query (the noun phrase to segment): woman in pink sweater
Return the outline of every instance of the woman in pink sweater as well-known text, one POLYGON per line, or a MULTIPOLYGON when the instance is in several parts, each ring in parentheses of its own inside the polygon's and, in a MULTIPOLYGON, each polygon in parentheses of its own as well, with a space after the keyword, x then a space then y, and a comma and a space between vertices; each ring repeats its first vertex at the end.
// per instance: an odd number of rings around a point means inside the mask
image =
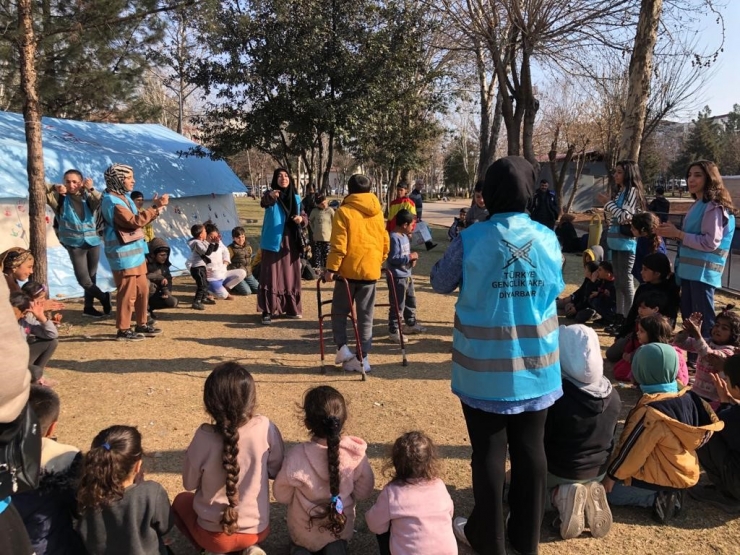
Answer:
POLYGON ((251 374, 237 363, 229 362, 216 366, 206 381, 204 389, 204 405, 215 423, 201 425, 187 449, 183 472, 183 486, 189 491, 181 493, 173 501, 176 527, 197 547, 213 553, 225 553, 244 550, 245 555, 264 555, 264 551, 256 545, 269 535, 269 491, 268 480, 276 476, 282 464, 284 449, 282 437, 276 426, 266 417, 253 414, 256 401, 255 385, 251 374))
POLYGON ((287 505, 287 523, 292 542, 291 555, 343 555, 347 553, 347 542, 352 538, 355 516, 355 502, 371 496, 374 486, 374 476, 366 455, 367 443, 360 438, 340 435, 347 416, 346 404, 341 394, 331 386, 319 386, 307 391, 304 400, 304 424, 312 436, 310 441, 294 446, 286 455, 284 463, 274 483, 273 492, 276 501, 287 505))
POLYGON ((457 555, 458 549, 452 526, 453 502, 444 483, 440 478, 435 446, 430 438, 418 431, 411 431, 396 439, 392 453, 392 464, 395 470, 393 479, 382 491, 372 508, 365 515, 368 528, 377 535, 381 555, 457 555))

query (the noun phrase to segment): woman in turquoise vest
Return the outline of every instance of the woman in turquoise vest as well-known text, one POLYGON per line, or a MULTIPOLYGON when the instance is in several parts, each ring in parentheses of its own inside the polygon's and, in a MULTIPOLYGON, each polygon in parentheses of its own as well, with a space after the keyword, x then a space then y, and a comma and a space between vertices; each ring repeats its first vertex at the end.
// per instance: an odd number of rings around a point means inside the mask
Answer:
POLYGON ((660 225, 658 232, 661 236, 675 239, 681 243, 677 255, 675 273, 680 280, 681 290, 681 316, 686 320, 694 311, 704 314, 701 333, 707 338, 714 323, 714 289, 720 287, 725 264, 730 251, 735 229, 735 209, 730 194, 724 186, 720 173, 715 163, 703 160, 692 163, 689 167, 686 178, 689 192, 696 200, 685 216, 682 230, 667 222, 660 225))
POLYGON ((482 193, 490 218, 463 230, 451 243, 444 256, 432 269, 431 284, 438 293, 451 293, 460 286, 453 333, 452 390, 460 399, 473 451, 471 466, 475 506, 468 519, 456 517, 453 527, 456 537, 479 553, 506 555, 505 534, 518 553, 537 553, 545 493, 547 469, 544 447, 544 428, 548 409, 562 394, 559 355, 559 335, 556 299, 564 288, 560 245, 554 231, 530 219, 525 209, 534 191, 535 170, 523 157, 511 156, 496 161, 487 171, 482 193), (505 531, 503 501, 507 446, 512 460, 509 500, 510 518, 505 531))
POLYGON ((284 315, 294 318, 302 318, 301 289, 301 263, 300 259, 302 252, 299 235, 302 227, 307 226, 307 218, 301 209, 301 201, 296 192, 292 179, 284 168, 278 168, 274 172, 270 189, 263 194, 260 204, 265 210, 260 243, 262 255, 259 279, 258 308, 262 313, 262 323, 269 326, 272 316, 284 315))
POLYGON ((617 162, 614 174, 614 181, 618 189, 617 197, 613 200, 603 193, 596 196, 600 203, 604 204, 604 210, 610 213, 610 226, 607 232, 607 244, 611 252, 612 264, 614 269, 617 307, 616 312, 620 321, 627 315, 632 304, 635 290, 632 274, 636 253, 637 241, 631 232, 631 228, 626 228, 630 235, 620 234, 620 225, 630 224, 635 214, 644 210, 646 206, 644 196, 643 187, 638 166, 636 162, 629 160, 617 162))
POLYGON ((133 169, 129 165, 113 164, 105 172, 106 189, 101 205, 101 216, 104 222, 104 250, 111 269, 117 290, 116 303, 116 326, 118 330, 116 339, 120 341, 138 341, 161 334, 162 330, 148 324, 148 306, 149 286, 145 256, 148 251, 142 228, 160 215, 162 208, 168 204, 169 195, 165 194, 155 199, 151 208, 139 210, 129 196, 135 184, 133 169), (135 309, 137 324, 133 332, 130 328, 131 319, 135 309))
POLYGON ((98 318, 111 313, 111 297, 109 292, 103 292, 96 284, 96 275, 99 262, 101 238, 97 235, 95 212, 101 204, 102 195, 94 189, 92 178, 84 178, 80 170, 70 169, 63 174, 63 185, 52 185, 47 188, 47 203, 56 213, 57 234, 59 241, 68 252, 77 282, 84 289, 84 299, 83 316, 98 318), (93 305, 96 299, 100 302, 104 312, 98 311, 93 305))

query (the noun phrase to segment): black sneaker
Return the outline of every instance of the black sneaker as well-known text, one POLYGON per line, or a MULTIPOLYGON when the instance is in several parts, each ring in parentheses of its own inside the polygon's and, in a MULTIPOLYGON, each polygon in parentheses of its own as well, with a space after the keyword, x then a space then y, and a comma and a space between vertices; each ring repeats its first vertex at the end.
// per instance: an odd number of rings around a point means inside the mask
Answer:
POLYGON ((148 325, 137 325, 134 331, 138 334, 142 334, 147 337, 153 337, 158 335, 162 333, 162 330, 147 324, 148 325))
POLYGON ((141 341, 145 339, 144 335, 139 333, 135 333, 129 329, 127 330, 119 330, 116 336, 116 341, 141 341))
POLYGON ((435 243, 431 243, 426 245, 426 250, 429 251, 433 249, 439 245, 435 243))
POLYGON ((147 326, 152 327, 156 324, 156 321, 152 313, 148 317, 147 322, 147 326))
POLYGON ((110 292, 105 292, 104 297, 101 302, 103 309, 103 313, 106 315, 110 315, 112 310, 111 297, 111 296, 110 292))
POLYGON ((681 513, 683 505, 683 491, 679 490, 677 491, 659 491, 656 495, 653 508, 653 519, 662 524, 667 524, 681 513))
POLYGON ((271 320, 271 316, 268 314, 264 314, 263 316, 262 314, 261 323, 264 325, 271 325, 272 321, 271 320))
POLYGON ((102 318, 104 315, 104 313, 99 311, 93 307, 85 307, 82 314, 84 317, 95 318, 102 318))
POLYGON ((217 304, 215 300, 210 298, 207 298, 202 301, 203 304, 213 305, 217 304))
POLYGON ((193 302, 191 306, 192 310, 193 309, 202 311, 206 309, 205 308, 201 302, 193 302))

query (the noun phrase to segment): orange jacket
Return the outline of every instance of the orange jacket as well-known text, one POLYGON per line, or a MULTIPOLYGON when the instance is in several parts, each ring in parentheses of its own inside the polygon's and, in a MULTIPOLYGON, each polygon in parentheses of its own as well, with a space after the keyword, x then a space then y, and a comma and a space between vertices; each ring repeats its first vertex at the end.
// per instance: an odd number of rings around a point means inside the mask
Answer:
POLYGON ((678 393, 644 394, 628 415, 618 443, 612 454, 607 472, 609 476, 630 485, 633 479, 664 487, 683 489, 694 486, 699 480, 700 470, 696 450, 707 442, 713 433, 723 429, 724 423, 718 419, 710 405, 687 388, 678 393), (686 423, 670 415, 693 414, 698 415, 696 422, 686 423))
POLYGON ((373 193, 349 194, 336 211, 332 224, 330 251, 326 264, 327 270, 338 273, 341 277, 354 280, 376 280, 380 278, 382 264, 387 257, 389 250, 389 236, 385 229, 382 211, 378 198, 373 193))

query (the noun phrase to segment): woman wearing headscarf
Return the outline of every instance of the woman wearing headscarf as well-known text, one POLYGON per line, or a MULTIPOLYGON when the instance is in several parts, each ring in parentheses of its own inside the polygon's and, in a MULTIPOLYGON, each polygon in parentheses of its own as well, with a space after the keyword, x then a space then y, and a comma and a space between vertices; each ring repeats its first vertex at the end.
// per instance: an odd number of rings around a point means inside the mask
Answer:
POLYGON ((678 370, 678 356, 672 345, 651 343, 638 348, 632 359, 632 375, 643 394, 627 417, 619 440, 611 456, 604 483, 610 505, 623 505, 653 508, 653 516, 659 523, 667 523, 680 513, 683 503, 683 491, 695 485, 699 481, 700 471, 696 450, 707 442, 714 432, 722 430, 724 425, 717 417, 708 403, 688 388, 678 392, 677 376, 678 370))
POLYGON ((122 341, 136 341, 160 334, 161 330, 147 324, 149 285, 147 277, 146 255, 149 250, 144 239, 143 227, 158 217, 162 208, 168 204, 169 195, 165 194, 155 199, 152 207, 139 211, 129 196, 135 185, 133 168, 122 164, 112 164, 104 173, 106 188, 101 205, 101 216, 104 222, 104 250, 112 271, 117 290, 116 301, 116 326, 118 330, 116 339, 122 341), (132 314, 135 309, 137 324, 133 332, 130 328, 132 314))
POLYGON ((558 511, 560 519, 560 534, 563 539, 578 537, 587 526, 593 537, 599 538, 607 535, 612 523, 612 517, 601 481, 604 477, 621 408, 620 396, 603 373, 603 360, 598 336, 593 329, 581 324, 560 327, 559 339, 563 394, 548 411, 545 432, 545 447, 548 465, 547 486, 552 504, 558 511))
POLYGON ((487 171, 482 193, 490 218, 464 230, 451 243, 444 256, 432 269, 431 284, 436 292, 451 293, 460 285, 453 332, 452 391, 460 398, 473 451, 471 466, 475 506, 468 519, 456 518, 453 526, 456 537, 479 553, 502 555, 506 554, 506 532, 513 548, 521 553, 537 553, 545 498, 547 467, 544 445, 544 433, 547 410, 562 394, 558 338, 557 296, 563 290, 562 257, 557 237, 553 231, 531 220, 525 209, 534 191, 535 169, 523 157, 511 156, 496 161, 487 171), (507 446, 511 455, 510 518, 504 523, 503 500, 507 446))
POLYGON ((261 204, 265 211, 260 243, 262 254, 259 278, 258 307, 262 314, 262 324, 267 325, 271 324, 271 317, 283 315, 295 318, 302 318, 301 289, 301 257, 302 251, 301 228, 307 226, 307 218, 301 209, 301 200, 297 193, 292 179, 284 168, 279 168, 274 171, 270 189, 263 194, 261 204))

